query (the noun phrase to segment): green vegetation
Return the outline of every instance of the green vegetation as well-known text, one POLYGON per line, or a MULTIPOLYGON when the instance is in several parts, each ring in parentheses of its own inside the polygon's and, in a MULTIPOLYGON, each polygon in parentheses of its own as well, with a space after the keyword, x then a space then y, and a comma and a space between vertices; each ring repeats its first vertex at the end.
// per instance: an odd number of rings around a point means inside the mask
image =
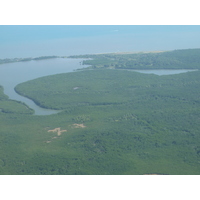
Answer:
POLYGON ((71 58, 93 58, 93 60, 89 60, 83 61, 83 64, 89 65, 93 65, 90 68, 94 69, 99 68, 104 68, 127 69, 200 69, 200 64, 199 66, 200 60, 200 49, 187 49, 185 50, 179 50, 160 52, 138 53, 134 53, 120 54, 116 53, 104 54, 84 55, 76 56, 71 56, 71 58))
POLYGON ((3 87, 0 86, 0 112, 6 113, 10 113, 27 114, 33 114, 34 111, 27 107, 24 103, 16 101, 10 100, 9 101, 8 96, 6 96, 3 92, 3 87))
MULTIPOLYGON (((13 107, 13 112, 0 112, 0 174, 118 174, 200 174, 200 92, 200 71, 190 72, 176 75, 160 76, 113 69, 101 69, 97 70, 87 70, 50 76, 36 79, 17 85, 15 90, 19 93, 32 99, 40 106, 47 108, 64 110, 58 114, 46 116, 38 116, 32 115, 25 105, 15 102, 22 107, 13 107)), ((3 93, 3 88, 0 88, 0 103, 10 104, 6 108, 11 108, 11 102, 3 93)), ((125 54, 119 56, 126 58, 131 55, 125 54)))
POLYGON ((39 57, 33 58, 33 60, 42 60, 47 59, 58 58, 58 56, 43 56, 39 57))
POLYGON ((19 58, 7 59, 9 58, 4 59, 0 59, 0 64, 10 63, 15 62, 21 62, 25 61, 38 60, 50 59, 55 58, 60 58, 57 56, 40 56, 42 57, 30 58, 32 57, 28 58, 19 58))
POLYGON ((64 109, 65 111, 57 115, 58 124, 50 128, 61 127, 68 130, 75 123, 83 124, 87 127, 81 129, 77 129, 76 132, 72 129, 65 133, 57 144, 57 147, 63 150, 69 165, 74 167, 67 167, 71 172, 66 170, 63 174, 141 174, 150 173, 173 174, 199 174, 199 124, 199 92, 200 84, 198 72, 161 77, 154 75, 146 75, 134 72, 111 70, 94 70, 63 74, 41 78, 24 83, 17 86, 16 90, 31 98, 44 107, 56 109, 64 109), (76 162, 68 160, 74 153, 76 158, 76 162), (66 122, 60 124, 59 119, 66 122), (75 162, 81 169, 75 167, 75 162), (33 90, 37 87, 37 93, 33 90), (51 87, 51 91, 46 89, 51 87), (62 145, 67 145, 66 149, 62 145), (68 145, 72 145, 71 149, 68 145), (74 148, 73 152, 69 153, 74 148))

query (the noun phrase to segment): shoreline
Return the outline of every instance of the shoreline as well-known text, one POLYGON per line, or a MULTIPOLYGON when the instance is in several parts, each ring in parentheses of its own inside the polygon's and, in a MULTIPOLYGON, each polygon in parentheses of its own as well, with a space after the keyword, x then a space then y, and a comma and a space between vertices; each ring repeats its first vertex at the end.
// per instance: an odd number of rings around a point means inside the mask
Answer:
POLYGON ((12 63, 19 62, 24 62, 31 61, 36 60, 34 61, 43 60, 51 59, 60 58, 65 58, 62 56, 42 56, 33 58, 32 57, 28 58, 14 58, 8 59, 10 58, 0 59, 0 64, 12 63))

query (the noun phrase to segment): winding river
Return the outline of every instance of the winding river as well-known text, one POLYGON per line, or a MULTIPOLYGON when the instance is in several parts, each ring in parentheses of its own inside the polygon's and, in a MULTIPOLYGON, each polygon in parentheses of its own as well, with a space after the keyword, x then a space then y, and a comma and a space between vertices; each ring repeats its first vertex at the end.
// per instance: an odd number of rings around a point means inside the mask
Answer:
POLYGON ((2 85, 4 89, 4 93, 11 99, 23 102, 35 111, 35 115, 48 115, 57 113, 60 111, 55 110, 45 109, 38 106, 31 100, 22 96, 17 94, 14 89, 17 84, 30 80, 41 77, 51 75, 63 73, 72 72, 78 69, 79 68, 88 67, 86 66, 81 66, 80 63, 84 60, 82 59, 74 59, 60 58, 57 58, 53 59, 41 60, 35 61, 19 62, 3 64, 0 65, 0 85, 2 85))
MULTIPOLYGON (((77 59, 57 58, 54 59, 41 60, 35 61, 19 62, 3 64, 0 65, 0 83, 4 88, 4 93, 10 97, 8 98, 15 100, 23 102, 35 111, 35 115, 46 115, 55 114, 61 111, 55 110, 45 109, 38 106, 31 100, 22 96, 17 94, 14 89, 17 84, 30 80, 41 77, 51 75, 63 73, 72 72, 79 68, 88 67, 79 65, 84 59, 77 59)), ((158 75, 165 75, 183 73, 193 70, 133 70, 142 73, 152 73, 158 75)))

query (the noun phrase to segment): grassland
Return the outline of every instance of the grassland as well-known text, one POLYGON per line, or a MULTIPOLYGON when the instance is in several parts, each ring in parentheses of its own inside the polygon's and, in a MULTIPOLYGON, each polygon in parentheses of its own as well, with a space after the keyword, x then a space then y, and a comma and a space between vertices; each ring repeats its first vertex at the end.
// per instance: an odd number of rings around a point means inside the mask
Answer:
MULTIPOLYGON (((14 102, 21 105, 12 112, 0 112, 0 122, 1 126, 0 135, 0 174, 111 174, 200 174, 200 101, 200 71, 175 75, 159 76, 114 69, 103 69, 89 70, 50 76, 36 79, 17 85, 15 90, 19 93, 32 99, 40 106, 53 109, 64 110, 58 114, 46 116, 36 116, 22 103, 14 102)), ((10 100, 2 93, 4 89, 0 88, 0 103, 11 104, 10 100)))

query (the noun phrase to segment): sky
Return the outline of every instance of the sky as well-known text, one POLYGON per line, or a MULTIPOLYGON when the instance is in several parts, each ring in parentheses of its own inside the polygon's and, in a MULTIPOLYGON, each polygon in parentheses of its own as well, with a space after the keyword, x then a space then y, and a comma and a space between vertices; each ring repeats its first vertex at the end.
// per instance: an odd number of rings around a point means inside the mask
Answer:
POLYGON ((61 56, 82 54, 99 53, 122 52, 133 51, 131 52, 144 51, 152 51, 181 49, 192 48, 200 48, 200 25, 193 26, 191 25, 118 25, 0 25, 0 58, 28 57, 32 57, 54 55, 61 56))
POLYGON ((1 44, 8 44, 14 42, 34 41, 54 39, 72 38, 79 37, 86 37, 113 34, 113 35, 126 34, 132 34, 133 36, 138 34, 142 34, 147 36, 151 36, 153 34, 164 34, 162 35, 171 34, 177 34, 177 33, 181 35, 193 33, 198 35, 200 31, 200 26, 184 25, 143 25, 57 25, 53 26, 49 25, 31 25, 0 25, 0 40, 1 44))

